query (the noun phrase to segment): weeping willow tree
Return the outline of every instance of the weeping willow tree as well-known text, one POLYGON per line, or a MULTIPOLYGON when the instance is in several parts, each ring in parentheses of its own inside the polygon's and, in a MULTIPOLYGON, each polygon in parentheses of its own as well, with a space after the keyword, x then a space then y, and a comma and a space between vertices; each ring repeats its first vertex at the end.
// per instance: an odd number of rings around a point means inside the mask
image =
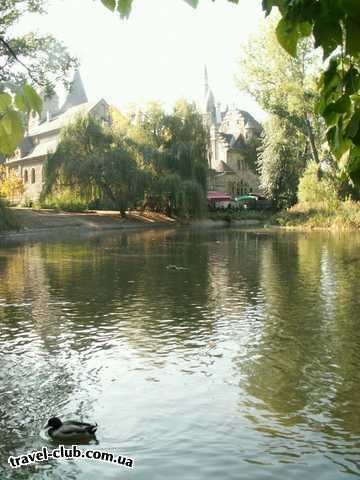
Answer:
POLYGON ((115 136, 110 132, 106 131, 101 124, 89 116, 75 118, 77 119, 63 130, 57 150, 48 157, 45 167, 45 183, 42 198, 67 190, 71 191, 74 196, 89 202, 97 202, 105 200, 123 215, 128 207, 137 201, 143 194, 141 190, 143 185, 142 174, 138 167, 129 147, 124 139, 115 136))
POLYGON ((148 182, 145 191, 144 205, 151 209, 165 212, 170 215, 174 214, 181 215, 201 216, 206 208, 207 174, 208 170, 207 157, 207 145, 208 137, 201 115, 193 104, 180 100, 176 104, 172 112, 168 115, 159 104, 153 102, 143 111, 138 110, 129 112, 126 122, 123 115, 115 121, 118 133, 133 141, 138 162, 147 173, 148 182))
POLYGON ((113 125, 111 129, 105 128, 89 116, 76 118, 74 122, 64 129, 56 152, 48 157, 45 167, 45 183, 41 201, 65 191, 71 192, 74 198, 92 205, 106 205, 110 208, 117 209, 124 215, 129 207, 140 206, 172 215, 202 216, 206 208, 207 168, 207 135, 201 116, 193 105, 183 101, 177 103, 172 113, 167 115, 158 104, 152 104, 143 112, 132 112, 127 118, 113 111, 113 125))

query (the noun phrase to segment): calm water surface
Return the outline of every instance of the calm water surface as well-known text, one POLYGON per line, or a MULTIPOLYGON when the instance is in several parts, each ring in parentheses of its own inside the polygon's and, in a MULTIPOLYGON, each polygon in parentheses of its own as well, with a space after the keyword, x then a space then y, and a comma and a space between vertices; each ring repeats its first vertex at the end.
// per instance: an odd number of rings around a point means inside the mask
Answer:
POLYGON ((352 479, 360 476, 360 236, 356 234, 290 234, 233 230, 215 231, 154 231, 117 233, 98 237, 0 244, 0 469, 0 479, 95 480, 99 479, 174 480, 352 479), (11 471, 7 464, 7 456, 23 454, 46 444, 40 435, 43 424, 52 414, 99 422, 97 449, 135 457, 135 471, 94 461, 56 461, 11 471), (184 269, 168 269, 171 264, 184 269))

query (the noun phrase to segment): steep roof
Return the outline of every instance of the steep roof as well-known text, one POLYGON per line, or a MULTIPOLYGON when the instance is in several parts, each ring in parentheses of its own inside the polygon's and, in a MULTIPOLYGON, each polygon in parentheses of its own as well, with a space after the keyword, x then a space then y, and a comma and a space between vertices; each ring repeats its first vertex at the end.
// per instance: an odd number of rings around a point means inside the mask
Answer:
POLYGON ((89 102, 85 103, 72 107, 56 116, 49 121, 44 122, 30 129, 27 136, 34 136, 49 133, 60 129, 67 125, 77 114, 85 114, 90 113, 93 108, 99 104, 102 100, 95 102, 89 102))
POLYGON ((234 139, 234 138, 232 134, 219 131, 218 136, 219 134, 219 138, 229 146, 233 143, 234 139))
POLYGON ((32 158, 36 158, 48 155, 49 153, 53 153, 56 149, 60 140, 59 137, 55 137, 57 138, 46 142, 42 142, 35 146, 31 152, 30 152, 25 156, 18 160, 24 160, 32 158))
POLYGON ((260 123, 248 112, 243 110, 237 109, 237 110, 242 116, 244 118, 245 128, 252 128, 260 132, 262 131, 262 128, 260 123))
POLYGON ((81 77, 80 72, 77 70, 74 75, 74 77, 70 87, 70 90, 64 104, 61 109, 63 112, 71 108, 88 102, 88 100, 84 86, 81 77))
POLYGON ((221 160, 219 166, 218 171, 222 173, 234 173, 234 172, 229 165, 222 161, 221 160))

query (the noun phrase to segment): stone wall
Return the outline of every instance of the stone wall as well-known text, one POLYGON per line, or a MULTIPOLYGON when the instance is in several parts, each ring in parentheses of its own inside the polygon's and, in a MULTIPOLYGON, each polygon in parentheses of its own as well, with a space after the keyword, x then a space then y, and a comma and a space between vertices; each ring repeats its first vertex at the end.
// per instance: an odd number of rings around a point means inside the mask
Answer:
POLYGON ((10 171, 14 171, 17 175, 23 179, 25 190, 23 195, 18 199, 14 199, 25 203, 30 200, 33 201, 37 201, 41 193, 43 185, 43 164, 44 158, 35 158, 24 161, 23 160, 21 165, 9 164, 8 167, 10 171))

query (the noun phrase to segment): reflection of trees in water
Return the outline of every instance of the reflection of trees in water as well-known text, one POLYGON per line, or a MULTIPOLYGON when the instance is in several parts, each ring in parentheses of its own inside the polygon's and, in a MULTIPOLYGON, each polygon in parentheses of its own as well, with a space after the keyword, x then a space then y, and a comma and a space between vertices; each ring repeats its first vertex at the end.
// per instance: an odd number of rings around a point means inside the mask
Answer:
POLYGON ((77 243, 49 243, 41 245, 41 253, 45 267, 48 289, 52 301, 59 304, 56 322, 59 333, 55 338, 79 351, 87 349, 92 343, 104 342, 104 335, 112 339, 125 339, 134 346, 150 352, 167 349, 167 343, 175 341, 181 345, 183 341, 211 333, 212 321, 208 307, 208 256, 206 243, 194 244, 189 235, 181 235, 181 241, 176 239, 177 233, 153 230, 139 233, 128 232, 77 243), (171 263, 187 269, 176 271, 165 268, 171 263))
POLYGON ((89 352, 109 346, 130 346, 136 353, 155 362, 175 349, 191 350, 219 333, 229 335, 232 341, 239 341, 239 355, 234 361, 243 378, 241 386, 246 396, 241 407, 251 415, 256 410, 254 421, 263 413, 275 419, 276 427, 299 425, 331 435, 348 435, 360 432, 358 406, 360 398, 359 357, 360 351, 358 262, 359 236, 259 235, 234 231, 194 232, 159 231, 127 232, 75 242, 38 243, 0 251, 0 299, 12 307, 0 308, 0 328, 3 348, 0 354, 0 392, 10 391, 2 397, 4 436, 10 447, 17 444, 22 451, 34 447, 26 439, 39 430, 39 420, 53 413, 53 409, 79 408, 79 413, 91 410, 89 389, 96 388, 97 377, 85 378, 88 373, 83 367, 89 352), (166 269, 170 263, 190 269, 177 271, 166 269))
POLYGON ((342 238, 318 236, 308 237, 300 234, 295 236, 280 236, 263 244, 261 255, 261 272, 265 311, 259 331, 259 344, 249 350, 247 360, 238 360, 237 365, 246 376, 245 388, 248 395, 263 408, 274 415, 277 421, 286 426, 304 423, 329 435, 337 434, 342 435, 360 433, 360 424, 357 405, 360 399, 360 376, 359 372, 360 338, 358 323, 360 308, 356 293, 360 291, 360 282, 353 265, 344 266, 344 258, 353 257, 359 250, 359 237, 349 235, 342 238))
MULTIPOLYGON (((36 244, 1 251, 7 261, 2 263, 0 295, 2 305, 0 309, 0 330, 1 340, 0 363, 0 429, 1 433, 0 446, 0 462, 6 465, 8 454, 21 454, 43 445, 39 433, 46 420, 54 414, 66 411, 70 398, 75 397, 76 401, 71 408, 78 408, 80 417, 84 412, 91 413, 91 406, 87 401, 87 384, 78 391, 80 380, 84 375, 78 358, 62 348, 62 337, 67 335, 66 326, 57 323, 60 312, 57 302, 53 300, 49 292, 47 275, 40 245, 36 244)), ((11 472, 18 478, 22 478, 23 472, 11 472)))

